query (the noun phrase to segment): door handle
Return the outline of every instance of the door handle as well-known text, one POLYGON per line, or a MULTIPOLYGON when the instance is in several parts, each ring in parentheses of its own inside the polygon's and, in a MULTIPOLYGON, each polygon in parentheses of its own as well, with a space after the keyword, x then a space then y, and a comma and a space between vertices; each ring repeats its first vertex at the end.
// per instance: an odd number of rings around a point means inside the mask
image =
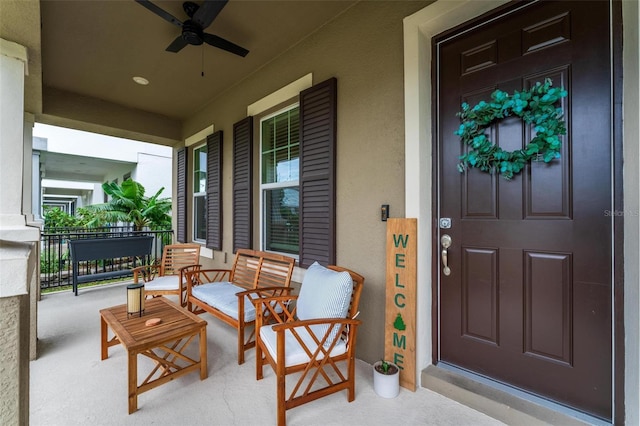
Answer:
POLYGON ((451 245, 452 241, 451 237, 447 234, 443 234, 441 238, 441 242, 442 250, 441 255, 443 266, 443 274, 446 276, 450 276, 451 270, 448 265, 448 249, 451 245))

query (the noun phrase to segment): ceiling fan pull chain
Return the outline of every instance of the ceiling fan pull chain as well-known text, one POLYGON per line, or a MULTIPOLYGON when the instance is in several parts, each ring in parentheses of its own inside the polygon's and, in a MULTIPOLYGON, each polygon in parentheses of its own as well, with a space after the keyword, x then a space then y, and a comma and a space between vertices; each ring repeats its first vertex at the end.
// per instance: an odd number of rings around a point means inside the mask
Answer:
POLYGON ((201 77, 204 77, 204 43, 202 46, 202 64, 201 73, 201 77))

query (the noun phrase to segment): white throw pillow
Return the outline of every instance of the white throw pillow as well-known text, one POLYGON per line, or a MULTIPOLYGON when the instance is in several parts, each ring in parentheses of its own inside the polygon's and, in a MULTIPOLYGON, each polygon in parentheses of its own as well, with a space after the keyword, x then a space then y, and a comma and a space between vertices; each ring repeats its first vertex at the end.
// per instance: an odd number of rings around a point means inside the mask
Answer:
MULTIPOLYGON (((331 270, 321 265, 315 261, 307 270, 303 279, 299 296, 297 303, 297 315, 298 319, 302 320, 322 318, 345 318, 348 312, 353 289, 353 282, 349 273, 345 271, 339 272, 331 270)), ((332 341, 336 334, 335 332, 327 342, 328 344, 332 341)))

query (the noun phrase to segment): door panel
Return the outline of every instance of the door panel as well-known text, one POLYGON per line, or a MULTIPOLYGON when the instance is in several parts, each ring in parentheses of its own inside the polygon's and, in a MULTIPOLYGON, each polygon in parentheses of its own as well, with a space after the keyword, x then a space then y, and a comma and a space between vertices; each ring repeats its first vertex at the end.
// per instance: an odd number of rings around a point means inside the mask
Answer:
MULTIPOLYGON (((436 44, 439 59, 438 102, 438 216, 453 218, 452 228, 446 230, 454 242, 447 252, 451 275, 440 274, 440 360, 608 420, 611 416, 611 220, 604 214, 611 206, 611 180, 609 2, 536 2, 469 30, 465 29, 436 44), (570 94, 559 103, 565 114, 567 133, 562 139, 561 158, 550 163, 533 162, 511 181, 472 168, 461 175, 455 168, 464 149, 454 131, 461 125, 457 114, 463 101, 473 106, 498 88, 509 93, 527 88, 550 77, 555 86, 563 86, 570 94)), ((534 131, 518 118, 507 118, 486 130, 492 141, 508 151, 524 148, 534 131)))
POLYGON ((572 291, 572 279, 571 254, 534 252, 525 250, 524 291, 524 351, 526 355, 536 356, 549 361, 561 362, 568 366, 572 363, 572 303, 571 299, 572 291))
POLYGON ((461 269, 464 273, 462 284, 462 321, 463 326, 462 335, 471 338, 480 339, 487 343, 498 345, 498 307, 495 302, 498 298, 497 265, 498 253, 497 249, 463 248, 461 269))

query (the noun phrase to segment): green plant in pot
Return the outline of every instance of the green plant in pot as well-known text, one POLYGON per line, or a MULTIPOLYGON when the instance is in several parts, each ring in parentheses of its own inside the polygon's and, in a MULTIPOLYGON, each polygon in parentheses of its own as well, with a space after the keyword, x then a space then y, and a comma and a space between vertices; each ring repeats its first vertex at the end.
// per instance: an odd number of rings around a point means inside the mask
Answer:
POLYGON ((395 398, 399 393, 399 367, 394 363, 382 359, 381 361, 377 361, 373 366, 374 391, 380 396, 386 398, 395 398))
POLYGON ((377 371, 385 375, 392 375, 399 371, 397 366, 394 364, 383 359, 378 363, 376 363, 375 367, 377 371))

